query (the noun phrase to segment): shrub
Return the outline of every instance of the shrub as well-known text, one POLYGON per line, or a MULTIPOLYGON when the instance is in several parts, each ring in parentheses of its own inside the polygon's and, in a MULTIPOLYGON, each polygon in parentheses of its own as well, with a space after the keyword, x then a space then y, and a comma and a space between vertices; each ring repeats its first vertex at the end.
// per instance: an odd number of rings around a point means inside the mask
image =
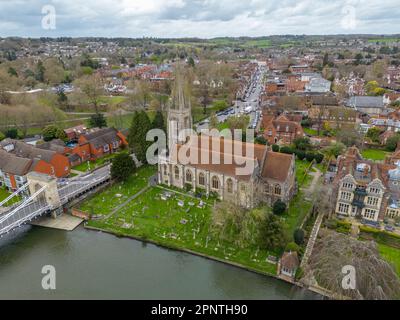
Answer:
POLYGON ((305 233, 303 229, 302 229, 299 228, 294 231, 293 236, 294 240, 297 245, 302 245, 304 242, 305 233))
POLYGON ((306 160, 310 162, 314 160, 315 156, 315 154, 310 152, 311 153, 306 153, 306 160))
POLYGON ((317 163, 321 163, 324 158, 324 155, 320 153, 316 153, 314 159, 315 159, 317 163))
POLYGON ((273 213, 277 215, 279 215, 283 214, 286 210, 286 204, 279 199, 274 203, 273 208, 273 213))
POLYGON ((272 146, 272 151, 277 152, 281 151, 280 150, 280 147, 278 145, 274 144, 272 146))
POLYGON ((282 153, 289 154, 293 154, 294 152, 295 151, 291 148, 287 146, 282 146, 284 147, 280 148, 280 152, 282 153))
POLYGON ((298 159, 300 160, 304 160, 305 156, 306 156, 306 152, 302 150, 296 150, 295 152, 297 156, 298 159))
POLYGON ((295 242, 290 242, 286 245, 285 250, 286 251, 299 252, 300 250, 299 244, 298 246, 295 242))
POLYGON ((17 128, 11 128, 6 130, 5 135, 7 138, 16 139, 18 138, 18 132, 17 128))

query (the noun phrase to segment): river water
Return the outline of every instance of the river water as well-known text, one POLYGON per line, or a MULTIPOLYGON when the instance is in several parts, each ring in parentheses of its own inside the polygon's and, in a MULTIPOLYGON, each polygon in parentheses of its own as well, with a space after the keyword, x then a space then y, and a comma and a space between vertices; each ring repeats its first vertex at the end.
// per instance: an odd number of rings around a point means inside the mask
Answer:
POLYGON ((85 230, 82 226, 72 232, 68 232, 38 227, 26 226, 0 240, 0 299, 209 299, 315 299, 319 297, 307 291, 299 289, 279 280, 256 274, 234 267, 192 255, 162 248, 131 239, 119 238, 105 233, 85 230), (41 284, 43 275, 41 271, 44 265, 53 265, 56 271, 56 290, 43 290, 41 284))

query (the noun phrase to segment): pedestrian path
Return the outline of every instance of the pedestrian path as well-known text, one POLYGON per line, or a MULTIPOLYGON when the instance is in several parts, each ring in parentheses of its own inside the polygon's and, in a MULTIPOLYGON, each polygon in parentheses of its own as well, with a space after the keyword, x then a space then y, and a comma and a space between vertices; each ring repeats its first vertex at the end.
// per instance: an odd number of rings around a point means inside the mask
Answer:
POLYGON ((306 249, 301 262, 301 267, 304 271, 304 268, 307 264, 310 257, 316 241, 323 219, 324 215, 321 211, 318 215, 312 230, 308 241, 306 249))

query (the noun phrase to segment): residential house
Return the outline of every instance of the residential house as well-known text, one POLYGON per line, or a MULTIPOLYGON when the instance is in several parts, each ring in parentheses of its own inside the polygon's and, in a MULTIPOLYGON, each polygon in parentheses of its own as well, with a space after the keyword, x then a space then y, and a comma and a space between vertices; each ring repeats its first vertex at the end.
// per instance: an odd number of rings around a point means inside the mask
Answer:
MULTIPOLYGON (((114 128, 105 128, 88 134, 84 134, 79 137, 78 141, 78 145, 72 149, 71 154, 74 155, 74 154, 79 156, 81 162, 98 159, 106 155, 116 152, 120 147, 128 145, 126 138, 122 133, 114 128)), ((77 162, 76 155, 74 160, 71 157, 71 161, 77 162)))
POLYGON ((70 165, 67 157, 63 154, 55 151, 43 149, 30 145, 18 140, 6 139, 0 142, 0 148, 7 152, 16 156, 16 157, 28 159, 32 160, 33 162, 30 170, 42 173, 59 178, 68 176, 70 173, 70 165))
POLYGON ((271 144, 291 144, 297 138, 304 136, 304 132, 302 127, 299 122, 289 120, 287 116, 283 114, 277 117, 274 115, 267 112, 269 111, 264 111, 262 121, 262 127, 264 130, 264 138, 271 144))
POLYGON ((334 194, 336 198, 335 205, 335 213, 342 216, 359 217, 374 222, 380 221, 386 218, 395 218, 400 216, 400 161, 394 165, 387 163, 379 163, 363 159, 356 147, 352 147, 347 150, 346 154, 338 157, 336 168, 331 170, 334 174, 333 182, 334 188, 334 194))

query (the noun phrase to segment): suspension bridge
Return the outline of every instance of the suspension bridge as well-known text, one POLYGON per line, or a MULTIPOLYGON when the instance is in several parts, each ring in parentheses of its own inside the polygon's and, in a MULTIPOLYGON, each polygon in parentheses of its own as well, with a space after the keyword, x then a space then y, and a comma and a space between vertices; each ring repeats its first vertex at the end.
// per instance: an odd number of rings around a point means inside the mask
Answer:
POLYGON ((42 215, 61 210, 71 201, 96 188, 110 180, 110 166, 106 166, 86 175, 65 179, 58 180, 52 177, 46 175, 35 173, 29 173, 27 177, 28 182, 4 200, 0 202, 0 206, 4 211, 0 213, 0 236, 1 236, 42 215), (10 207, 3 206, 21 194, 30 194, 23 199, 10 207))

